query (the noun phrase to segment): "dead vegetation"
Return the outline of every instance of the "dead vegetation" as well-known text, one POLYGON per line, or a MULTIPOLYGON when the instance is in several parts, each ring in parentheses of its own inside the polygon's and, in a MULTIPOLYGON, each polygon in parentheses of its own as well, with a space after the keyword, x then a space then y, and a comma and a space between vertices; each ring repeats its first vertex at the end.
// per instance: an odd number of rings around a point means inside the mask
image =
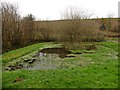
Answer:
POLYGON ((18 9, 16 5, 4 2, 5 3, 1 3, 0 12, 1 10, 2 16, 2 38, 3 42, 2 44, 3 48, 3 52, 4 52, 21 47, 23 47, 27 45, 39 42, 51 42, 49 41, 64 42, 76 43, 81 42, 88 42, 103 41, 105 40, 104 35, 105 37, 104 31, 117 32, 118 32, 117 22, 116 21, 109 18, 107 19, 94 19, 96 20, 90 19, 90 18, 92 14, 86 13, 87 12, 77 10, 73 8, 71 8, 63 14, 63 18, 62 20, 54 21, 36 21, 34 16, 31 14, 26 15, 26 16, 21 18, 19 12, 18 14, 18 9), (101 25, 105 25, 105 29, 100 30, 101 25), (113 21, 114 23, 114 24, 112 23, 113 21))

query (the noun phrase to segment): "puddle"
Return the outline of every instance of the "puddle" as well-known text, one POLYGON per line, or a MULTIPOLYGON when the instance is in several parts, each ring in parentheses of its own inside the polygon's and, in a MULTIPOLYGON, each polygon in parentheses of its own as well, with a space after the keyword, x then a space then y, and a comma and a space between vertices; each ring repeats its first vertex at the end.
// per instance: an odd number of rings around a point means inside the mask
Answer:
POLYGON ((64 48, 44 48, 46 49, 42 49, 38 54, 39 57, 44 56, 46 56, 46 54, 51 54, 49 53, 54 54, 58 54, 60 58, 65 58, 67 54, 68 54, 72 53, 64 48))
POLYGON ((24 69, 35 70, 42 70, 55 69, 59 68, 59 65, 61 58, 60 59, 58 54, 44 53, 40 53, 40 54, 37 58, 35 62, 28 66, 24 67, 24 69))
POLYGON ((60 65, 62 58, 68 57, 67 55, 71 53, 71 52, 67 50, 64 48, 47 48, 43 49, 40 51, 35 55, 31 58, 29 59, 25 59, 21 62, 18 62, 20 63, 12 66, 10 65, 5 69, 7 70, 11 70, 9 71, 19 69, 36 70, 42 70, 55 69, 60 68, 60 65))
MULTIPOLYGON (((62 68, 61 66, 64 64, 61 64, 63 61, 62 62, 63 58, 74 58, 75 56, 75 55, 71 53, 71 52, 64 48, 46 48, 41 50, 37 53, 35 54, 37 55, 31 56, 33 57, 27 59, 23 58, 19 61, 21 62, 17 62, 17 64, 15 64, 7 66, 5 70, 9 70, 9 71, 18 69, 29 70, 51 70, 55 69, 62 68)), ((88 53, 94 53, 92 52, 88 51, 90 52, 88 53)), ((82 53, 77 53, 80 54, 82 53)))
POLYGON ((51 69, 55 69, 60 68, 60 65, 59 65, 61 61, 61 59, 66 57, 68 53, 69 55, 70 53, 70 51, 69 51, 64 48, 47 48, 43 49, 37 53, 36 57, 37 57, 36 61, 32 64, 34 65, 32 65, 26 69, 35 70, 43 70, 48 69, 46 70, 51 69))

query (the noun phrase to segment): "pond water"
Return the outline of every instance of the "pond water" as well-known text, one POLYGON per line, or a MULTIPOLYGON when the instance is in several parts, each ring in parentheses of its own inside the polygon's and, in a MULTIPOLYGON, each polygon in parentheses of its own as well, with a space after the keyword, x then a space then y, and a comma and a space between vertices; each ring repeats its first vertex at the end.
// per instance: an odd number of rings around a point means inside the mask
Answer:
POLYGON ((26 69, 35 70, 53 69, 60 68, 60 65, 62 58, 65 58, 67 54, 70 54, 70 51, 69 51, 64 48, 45 48, 47 49, 42 49, 42 50, 38 52, 34 58, 36 57, 36 59, 31 66, 26 68, 26 69))
POLYGON ((48 69, 46 70, 51 69, 55 69, 60 68, 60 66, 62 58, 65 58, 69 53, 70 55, 70 51, 69 51, 64 48, 47 48, 40 50, 37 54, 36 52, 36 56, 35 54, 31 59, 24 59, 23 62, 19 63, 19 65, 13 66, 9 66, 9 70, 21 69, 34 70, 44 70, 48 69))
MULTIPOLYGON (((18 69, 33 70, 45 70, 63 68, 63 66, 62 62, 63 58, 73 58, 76 56, 74 55, 70 52, 70 51, 65 48, 45 48, 39 51, 34 55, 30 57, 27 59, 24 58, 17 63, 18 64, 13 65, 9 65, 6 69, 7 70, 14 70, 18 69)), ((90 46, 88 47, 87 48, 87 49, 96 49, 94 48, 93 47, 92 45, 92 48, 90 46)), ((95 52, 92 52, 88 51, 90 52, 84 52, 87 53, 93 54, 95 52)), ((81 53, 76 53, 79 54, 83 54, 81 53)))
POLYGON ((59 63, 61 59, 60 57, 59 59, 59 55, 55 54, 45 53, 40 53, 40 54, 32 64, 28 64, 30 65, 26 67, 24 67, 24 69, 35 70, 39 70, 50 69, 54 69, 59 68, 59 63))
POLYGON ((46 56, 46 54, 58 54, 60 58, 62 58, 66 57, 66 55, 71 53, 71 52, 64 48, 44 48, 46 49, 42 49, 38 54, 38 56, 46 56))

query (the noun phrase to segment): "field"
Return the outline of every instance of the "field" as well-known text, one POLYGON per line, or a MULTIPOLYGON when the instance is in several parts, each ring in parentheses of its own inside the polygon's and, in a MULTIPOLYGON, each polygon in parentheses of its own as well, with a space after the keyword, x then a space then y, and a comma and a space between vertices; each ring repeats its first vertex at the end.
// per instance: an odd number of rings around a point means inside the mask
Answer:
POLYGON ((69 53, 65 55, 61 59, 60 55, 61 55, 60 51, 60 47, 63 51, 64 47, 64 43, 52 42, 37 43, 37 44, 30 45, 26 47, 15 50, 10 51, 5 53, 2 55, 3 59, 2 61, 3 65, 2 80, 3 88, 117 88, 118 86, 118 66, 119 68, 118 61, 118 47, 120 43, 116 42, 116 39, 117 38, 102 42, 85 42, 77 43, 77 49, 68 48, 66 49, 69 53), (52 52, 50 54, 50 51, 46 52, 47 49, 53 49, 57 50, 58 53, 52 52), (48 55, 46 55, 40 56, 42 52, 38 53, 42 50, 44 50, 42 51, 48 55), (35 60, 35 62, 30 63, 30 59, 35 60), (30 65, 33 67, 23 68, 23 66, 25 67, 29 66, 30 65), (43 64, 39 63, 42 59, 43 60, 43 64), (35 55, 40 54, 39 57, 35 55), (18 66, 22 64, 22 67, 18 66), (48 61, 45 62, 44 59, 48 61), (38 66, 41 65, 42 67, 38 66), (92 47, 92 48, 89 47, 93 46, 92 47))
MULTIPOLYGON (((69 88, 119 88, 119 83, 118 74, 120 65, 119 64, 118 59, 120 55, 118 53, 120 49, 118 47, 120 43, 117 39, 120 37, 119 33, 119 18, 115 18, 112 13, 106 16, 108 17, 98 18, 95 17, 93 18, 90 16, 94 15, 88 11, 84 10, 80 8, 69 7, 62 13, 61 17, 56 20, 51 18, 51 20, 44 20, 39 17, 39 19, 31 13, 24 16, 22 16, 19 10, 18 6, 13 3, 5 2, 1 3, 0 11, 2 14, 1 23, 2 23, 1 37, 1 41, 2 47, 0 50, 0 70, 2 70, 0 73, 1 77, 0 83, 2 83, 2 89, 11 88, 69 88)), ((50 12, 51 15, 51 9, 47 16, 50 12)), ((46 4, 42 6, 46 6, 46 4)), ((39 8, 36 9, 39 10, 39 8)))

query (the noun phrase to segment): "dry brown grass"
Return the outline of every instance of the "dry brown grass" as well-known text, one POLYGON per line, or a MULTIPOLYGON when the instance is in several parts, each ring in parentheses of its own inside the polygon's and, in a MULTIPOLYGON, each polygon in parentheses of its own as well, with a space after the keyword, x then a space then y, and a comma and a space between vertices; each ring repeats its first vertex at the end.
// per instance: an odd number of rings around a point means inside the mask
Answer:
POLYGON ((41 39, 47 39, 51 40, 54 39, 56 41, 61 41, 74 42, 89 41, 98 41, 95 39, 98 39, 102 37, 104 35, 100 32, 99 28, 99 24, 95 21, 93 20, 89 20, 83 19, 81 20, 67 20, 51 21, 37 21, 36 24, 37 30, 36 32, 38 33, 35 33, 36 35, 39 34, 39 36, 49 37, 50 38, 46 38, 38 37, 41 39))

